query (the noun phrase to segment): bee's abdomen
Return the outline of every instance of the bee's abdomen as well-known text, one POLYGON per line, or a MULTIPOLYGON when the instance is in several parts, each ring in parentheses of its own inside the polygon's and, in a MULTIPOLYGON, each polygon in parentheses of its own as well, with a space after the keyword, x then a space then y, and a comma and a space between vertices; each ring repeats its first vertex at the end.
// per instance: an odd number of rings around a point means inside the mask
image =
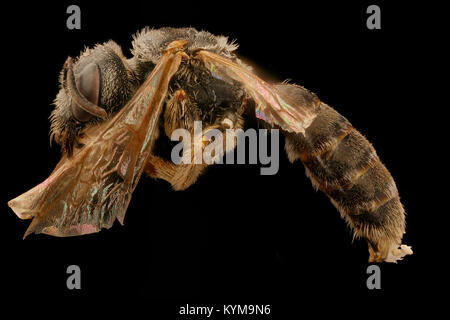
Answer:
MULTIPOLYGON (((401 203, 396 185, 389 172, 381 162, 375 150, 365 137, 354 128, 347 119, 325 104, 321 103, 317 117, 304 134, 286 134, 286 151, 291 162, 299 159, 303 162, 307 173, 315 188, 325 193, 353 230, 355 237, 363 237, 367 239, 370 247, 371 259, 379 261, 391 259, 401 242, 402 237, 405 231, 405 213, 401 203)), ((306 90, 300 87, 295 87, 297 95, 311 94, 306 90)))

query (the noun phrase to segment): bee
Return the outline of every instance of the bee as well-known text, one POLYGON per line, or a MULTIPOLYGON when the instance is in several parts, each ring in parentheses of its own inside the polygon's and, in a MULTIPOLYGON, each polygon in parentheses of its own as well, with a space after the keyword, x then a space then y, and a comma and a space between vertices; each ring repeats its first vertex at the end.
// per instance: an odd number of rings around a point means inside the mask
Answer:
MULTIPOLYGON (((227 129, 243 129, 245 115, 250 110, 266 127, 279 129, 285 137, 285 147, 289 161, 301 160, 313 186, 326 194, 348 224, 356 238, 362 237, 368 241, 369 261, 394 262, 413 252, 411 248, 401 243, 405 228, 405 214, 395 182, 366 138, 354 128, 346 118, 320 100, 315 94, 300 86, 286 83, 270 84, 259 78, 236 55, 237 45, 226 38, 192 28, 171 28, 153 29, 145 28, 134 36, 132 44, 132 58, 127 60, 118 44, 112 41, 87 49, 75 60, 69 57, 64 65, 59 77, 60 89, 54 102, 55 107, 51 114, 51 138, 61 145, 62 157, 54 170, 45 181, 8 203, 20 219, 33 219, 24 236, 34 233, 43 233, 55 236, 71 236, 97 232, 104 228, 110 228, 116 219, 122 223, 133 192, 142 174, 168 181, 176 191, 190 187, 209 164, 201 163, 176 164, 154 152, 156 141, 164 136, 169 137, 178 127, 193 132, 195 120, 206 124, 202 134, 215 129, 227 134, 227 129)), ((226 145, 224 153, 236 147, 236 143, 226 145)), ((205 141, 200 140, 201 148, 205 148, 205 141)))

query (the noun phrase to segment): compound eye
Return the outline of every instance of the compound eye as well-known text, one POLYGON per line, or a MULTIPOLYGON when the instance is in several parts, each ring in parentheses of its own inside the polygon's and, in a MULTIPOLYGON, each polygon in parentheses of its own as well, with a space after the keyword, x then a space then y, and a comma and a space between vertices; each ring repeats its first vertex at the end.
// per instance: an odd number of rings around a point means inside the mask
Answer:
MULTIPOLYGON (((99 101, 100 89, 100 71, 98 65, 94 63, 90 63, 84 67, 82 71, 75 76, 75 80, 76 86, 80 94, 87 100, 94 105, 98 106, 99 101)), ((71 107, 73 115, 78 121, 85 122, 94 116, 92 113, 86 111, 86 108, 82 106, 74 99, 72 99, 71 107)))

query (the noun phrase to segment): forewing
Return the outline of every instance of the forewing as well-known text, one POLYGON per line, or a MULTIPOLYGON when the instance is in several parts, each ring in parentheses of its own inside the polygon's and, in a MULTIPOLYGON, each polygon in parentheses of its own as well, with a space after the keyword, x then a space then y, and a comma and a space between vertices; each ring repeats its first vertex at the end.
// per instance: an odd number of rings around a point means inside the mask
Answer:
POLYGON ((248 70, 229 59, 205 50, 199 50, 196 54, 204 63, 209 70, 217 77, 223 79, 230 78, 243 84, 247 91, 256 102, 256 116, 270 124, 276 125, 289 132, 304 133, 306 128, 311 124, 317 114, 316 108, 319 103, 318 98, 315 103, 309 104, 303 104, 294 100, 283 92, 258 77, 248 70))
POLYGON ((43 182, 27 192, 12 200, 8 204, 21 219, 34 218, 24 236, 32 233, 44 233, 57 236, 71 236, 97 232, 102 228, 110 228, 116 218, 122 223, 132 194, 140 177, 153 144, 164 99, 166 95, 170 79, 177 70, 181 60, 181 55, 167 51, 153 71, 128 104, 112 119, 87 131, 83 142, 84 147, 76 151, 71 158, 63 157, 51 175, 43 182))

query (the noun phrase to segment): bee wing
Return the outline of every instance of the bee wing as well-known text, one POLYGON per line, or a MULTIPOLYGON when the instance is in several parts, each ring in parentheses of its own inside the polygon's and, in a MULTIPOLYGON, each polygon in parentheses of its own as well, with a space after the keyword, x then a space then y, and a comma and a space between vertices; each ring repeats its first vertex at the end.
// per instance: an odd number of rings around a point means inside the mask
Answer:
POLYGON ((97 232, 102 228, 110 228, 116 218, 122 223, 132 194, 140 177, 154 141, 160 115, 170 79, 177 70, 181 60, 181 55, 168 51, 162 57, 151 74, 126 106, 112 119, 86 132, 85 146, 76 151, 71 158, 64 156, 49 177, 43 182, 27 192, 12 200, 8 204, 21 219, 33 219, 24 236, 33 233, 42 233, 58 236, 70 236, 97 232))
POLYGON ((199 50, 196 54, 204 63, 214 76, 224 79, 230 78, 243 84, 246 90, 256 102, 256 116, 269 124, 276 125, 289 132, 304 133, 306 128, 312 123, 317 114, 316 107, 320 104, 318 99, 312 103, 301 103, 293 99, 285 93, 256 76, 251 72, 238 64, 224 57, 205 50, 199 50))

